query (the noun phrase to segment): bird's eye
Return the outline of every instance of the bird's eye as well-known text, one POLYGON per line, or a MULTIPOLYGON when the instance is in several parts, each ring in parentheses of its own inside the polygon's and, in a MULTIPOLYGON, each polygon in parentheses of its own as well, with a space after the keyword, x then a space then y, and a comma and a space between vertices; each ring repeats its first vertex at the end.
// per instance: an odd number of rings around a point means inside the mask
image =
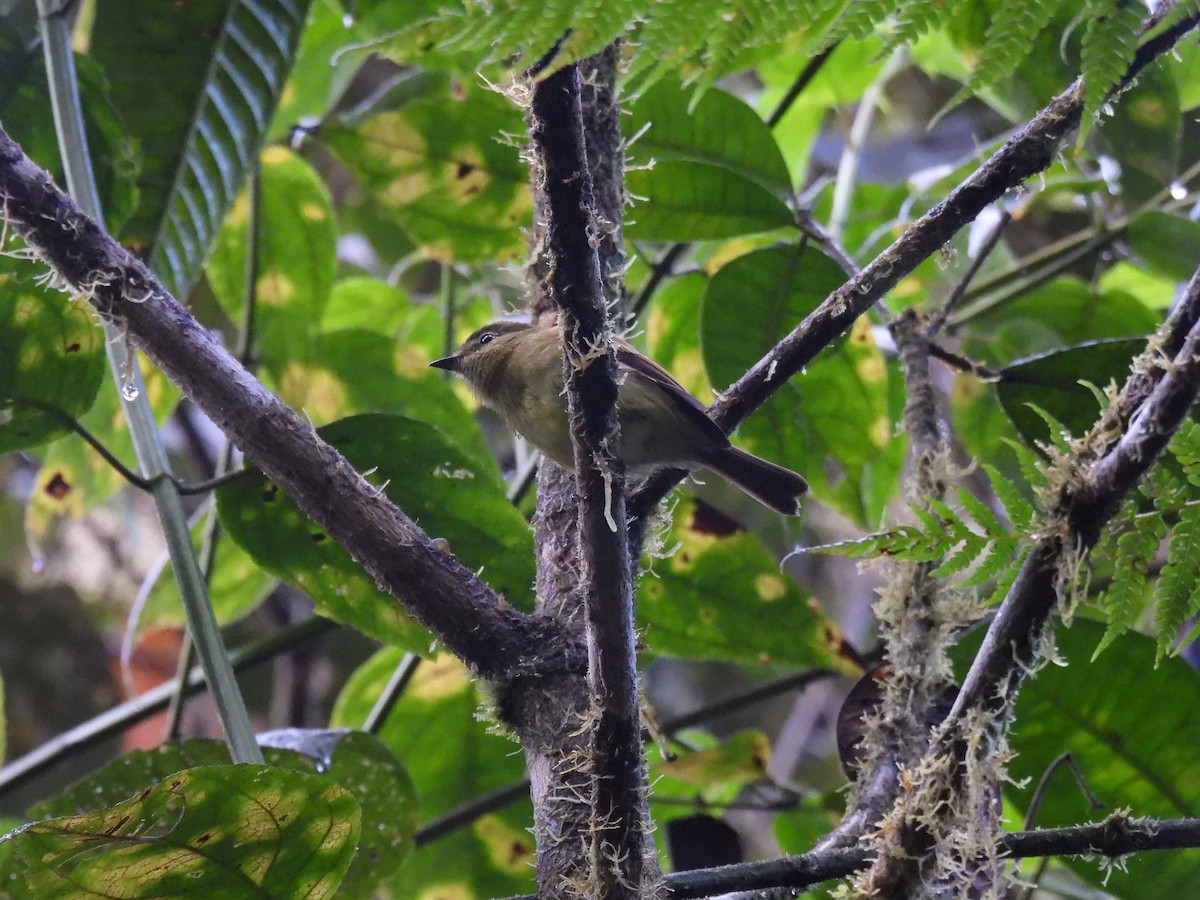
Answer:
POLYGON ((497 334, 492 332, 484 332, 478 339, 479 344, 482 345, 489 343, 497 337, 497 334))

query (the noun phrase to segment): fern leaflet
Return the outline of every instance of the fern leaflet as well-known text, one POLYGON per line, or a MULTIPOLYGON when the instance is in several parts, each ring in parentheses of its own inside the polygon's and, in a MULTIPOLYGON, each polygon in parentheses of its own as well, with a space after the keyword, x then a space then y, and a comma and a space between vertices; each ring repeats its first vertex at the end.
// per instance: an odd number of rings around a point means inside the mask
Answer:
POLYGON ((1108 626, 1092 657, 1093 661, 1122 633, 1135 625, 1146 606, 1149 569, 1165 534, 1165 525, 1160 516, 1153 515, 1133 519, 1133 527, 1118 536, 1113 562, 1113 581, 1097 599, 1097 603, 1108 619, 1108 626))
POLYGON ((1196 587, 1200 579, 1200 506, 1186 506, 1179 512, 1179 519, 1172 532, 1168 547, 1168 561, 1155 586, 1154 601, 1156 612, 1156 633, 1158 641, 1157 663, 1172 650, 1179 630, 1188 618, 1200 612, 1196 587))
POLYGON ((1053 0, 1024 0, 1024 2, 1012 2, 1001 4, 997 10, 979 52, 979 60, 969 80, 946 106, 952 106, 973 93, 1010 75, 1027 57, 1037 36, 1050 20, 1057 7, 1053 0))
POLYGON ((1081 62, 1084 80, 1084 109, 1079 138, 1081 142, 1085 139, 1096 114, 1106 102, 1110 92, 1123 76, 1137 49, 1139 28, 1147 9, 1139 0, 1091 0, 1084 12, 1087 22, 1083 38, 1081 62))

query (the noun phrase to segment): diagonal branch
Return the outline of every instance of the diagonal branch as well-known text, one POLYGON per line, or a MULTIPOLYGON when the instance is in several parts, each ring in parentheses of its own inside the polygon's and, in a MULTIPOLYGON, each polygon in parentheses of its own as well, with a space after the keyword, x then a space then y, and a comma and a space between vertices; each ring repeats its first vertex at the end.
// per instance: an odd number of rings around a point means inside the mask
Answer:
MULTIPOLYGON (((832 294, 731 387, 711 409, 712 416, 727 432, 733 430, 784 384, 922 262, 937 251, 990 204, 1051 164, 1064 138, 1077 127, 1083 110, 1082 81, 1077 81, 1048 104, 942 201, 916 222, 857 275, 832 294)), ((1122 90, 1150 63, 1167 52, 1200 22, 1200 13, 1194 13, 1142 45, 1114 93, 1122 90)), ((656 474, 630 498, 630 514, 639 519, 645 516, 686 473, 679 470, 666 470, 656 474)))
POLYGON ((255 380, 177 300, 169 295, 148 269, 85 215, 4 131, 0 129, 0 196, 6 221, 73 290, 84 296, 105 320, 128 332, 141 349, 279 486, 422 624, 478 673, 486 677, 509 677, 522 660, 537 659, 552 647, 562 654, 556 663, 568 666, 570 644, 553 623, 517 612, 454 557, 438 550, 427 535, 315 433, 312 426, 255 380))
POLYGON ((1200 393, 1200 270, 1196 271, 1168 320, 1149 344, 1150 365, 1137 366, 1108 412, 1093 429, 1094 436, 1110 434, 1110 422, 1126 423, 1120 437, 1091 463, 1080 480, 1069 484, 1056 503, 1066 528, 1049 530, 1035 545, 987 633, 950 716, 959 717, 969 708, 983 706, 1002 696, 1011 703, 1014 688, 1033 661, 1037 641, 1056 604, 1058 573, 1066 558, 1088 551, 1123 499, 1160 454, 1200 393))

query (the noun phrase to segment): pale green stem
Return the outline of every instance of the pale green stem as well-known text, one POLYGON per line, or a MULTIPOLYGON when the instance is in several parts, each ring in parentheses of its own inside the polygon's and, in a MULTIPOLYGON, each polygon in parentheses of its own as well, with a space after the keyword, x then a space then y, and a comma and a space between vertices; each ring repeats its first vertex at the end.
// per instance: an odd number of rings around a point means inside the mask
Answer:
MULTIPOLYGON (((169 465, 146 394, 138 366, 120 352, 127 342, 119 328, 104 324, 108 357, 143 477, 155 480, 152 492, 200 664, 211 687, 213 699, 230 748, 231 758, 238 763, 260 763, 264 762, 209 600, 204 578, 192 546, 179 490, 170 476, 169 465)), ((54 118, 69 192, 86 213, 102 223, 100 203, 87 144, 72 51, 70 27, 62 4, 51 0, 38 0, 39 23, 50 87, 54 118)))
POLYGON ((847 138, 846 146, 840 159, 834 187, 828 231, 834 240, 840 243, 844 236, 844 231, 849 215, 853 194, 857 185, 861 150, 868 137, 878 103, 888 82, 907 62, 907 52, 900 47, 889 58, 879 75, 867 88, 859 104, 847 138))

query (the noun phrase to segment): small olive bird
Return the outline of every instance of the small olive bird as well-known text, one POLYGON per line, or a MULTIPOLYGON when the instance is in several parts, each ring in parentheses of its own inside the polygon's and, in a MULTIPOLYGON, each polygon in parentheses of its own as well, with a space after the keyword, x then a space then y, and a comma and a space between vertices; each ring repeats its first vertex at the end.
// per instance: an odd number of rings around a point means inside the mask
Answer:
MULTIPOLYGON (((644 471, 656 466, 711 469, 766 506, 785 515, 798 515, 800 499, 809 487, 800 475, 732 446, 726 434, 707 416, 705 407, 660 366, 619 338, 612 339, 619 371, 617 410, 620 426, 620 457, 630 471, 644 471)), ((555 324, 531 324, 501 320, 478 329, 452 354, 429 365, 458 373, 481 402, 558 465, 571 469, 574 459, 565 396, 559 327, 555 324)))

